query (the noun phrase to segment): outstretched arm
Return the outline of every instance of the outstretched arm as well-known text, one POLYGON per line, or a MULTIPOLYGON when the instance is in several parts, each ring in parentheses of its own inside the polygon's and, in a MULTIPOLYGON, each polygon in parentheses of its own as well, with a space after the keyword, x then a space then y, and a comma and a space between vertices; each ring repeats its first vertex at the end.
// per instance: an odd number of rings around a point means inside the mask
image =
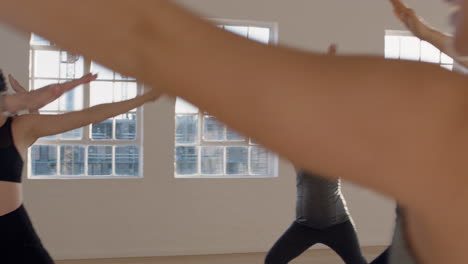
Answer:
POLYGON ((74 4, 74 12, 69 12, 69 2, 61 0, 16 0, 4 2, 0 11, 0 19, 44 36, 74 52, 83 54, 126 75, 133 76, 155 87, 163 87, 169 93, 183 97, 216 116, 238 131, 251 136, 269 148, 283 155, 299 166, 326 175, 345 178, 397 197, 403 203, 422 203, 415 193, 430 193, 429 189, 438 190, 443 182, 439 175, 447 175, 446 171, 463 170, 465 162, 453 164, 459 156, 468 155, 468 149, 463 148, 467 128, 465 124, 468 93, 466 77, 442 69, 438 66, 407 61, 391 61, 369 56, 328 56, 321 54, 308 53, 282 47, 265 46, 224 31, 198 18, 169 0, 83 0, 74 4), (65 17, 69 23, 64 28, 62 22, 65 17), (89 39, 93 39, 93 45, 89 45, 89 39))
POLYGON ((118 102, 99 105, 79 111, 71 112, 59 115, 28 115, 19 118, 22 120, 20 120, 23 132, 28 140, 28 144, 30 145, 39 138, 41 137, 58 134, 88 125, 98 123, 110 118, 127 112, 142 105, 147 102, 156 100, 161 95, 155 89, 142 95, 129 100, 118 102))
POLYGON ((63 83, 49 85, 33 91, 27 92, 10 74, 9 77, 10 83, 17 93, 12 95, 4 95, 0 100, 3 100, 3 109, 0 109, 2 112, 5 111, 13 113, 23 110, 29 110, 30 112, 34 112, 56 99, 65 93, 81 85, 92 81, 96 79, 98 75, 88 74, 80 78, 63 83), (20 93, 17 89, 21 91, 20 93))
POLYGON ((431 27, 420 17, 416 15, 415 11, 407 6, 399 0, 390 0, 394 8, 394 13, 397 17, 406 27, 409 30, 417 37, 430 43, 465 67, 468 67, 468 62, 466 58, 462 58, 458 56, 452 46, 454 41, 453 36, 439 31, 431 27))

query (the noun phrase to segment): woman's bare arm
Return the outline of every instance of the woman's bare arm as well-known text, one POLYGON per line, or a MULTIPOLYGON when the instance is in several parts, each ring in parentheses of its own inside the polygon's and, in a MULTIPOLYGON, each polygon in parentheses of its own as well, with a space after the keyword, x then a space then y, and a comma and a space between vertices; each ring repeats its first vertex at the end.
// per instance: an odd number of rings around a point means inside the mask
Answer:
POLYGON ((428 188, 429 182, 439 183, 440 173, 455 164, 454 151, 467 154, 463 140, 467 95, 466 78, 433 65, 399 61, 386 61, 381 58, 361 56, 343 56, 335 57, 303 52, 283 47, 264 46, 223 31, 200 19, 167 0, 103 0, 99 1, 83 0, 69 13, 56 10, 70 10, 68 1, 46 0, 38 1, 18 0, 4 3, 0 12, 1 19, 26 30, 34 31, 76 53, 81 53, 127 75, 134 76, 156 87, 162 87, 169 93, 181 96, 212 113, 234 128, 255 139, 288 158, 300 167, 330 176, 341 177, 376 189, 399 198, 402 203, 421 202, 414 198, 415 189, 423 188, 419 182, 428 180, 424 188, 428 188), (63 27, 63 18, 70 23, 63 27), (93 39, 93 45, 89 45, 89 39, 93 39))
POLYGON ((58 134, 88 125, 98 123, 110 118, 127 112, 142 105, 147 102, 155 100, 161 95, 154 90, 129 100, 118 102, 99 105, 85 109, 80 111, 76 111, 58 115, 28 115, 17 117, 17 127, 21 127, 22 133, 26 140, 20 144, 29 146, 35 142, 38 138, 46 136, 58 134))
MULTIPOLYGON (((32 112, 35 112, 49 103, 55 100, 65 93, 77 87, 82 84, 87 83, 94 80, 97 76, 92 74, 88 74, 78 79, 71 80, 67 82, 49 85, 29 92, 25 91, 10 95, 6 95, 1 97, 2 102, 0 111, 5 111, 13 113, 23 110, 28 110, 32 112)), ((17 86, 12 88, 16 90, 17 86)), ((14 84, 12 82, 12 87, 14 84)), ((26 89, 20 87, 24 90, 26 89)), ((10 78, 10 82, 12 81, 10 78)))
POLYGON ((464 67, 468 67, 468 62, 466 57, 459 57, 452 46, 454 40, 453 36, 450 35, 437 30, 431 27, 421 18, 415 13, 415 11, 407 6, 399 0, 390 0, 394 8, 394 12, 397 17, 406 27, 411 33, 417 37, 430 43, 440 50, 444 53, 451 57, 464 67))

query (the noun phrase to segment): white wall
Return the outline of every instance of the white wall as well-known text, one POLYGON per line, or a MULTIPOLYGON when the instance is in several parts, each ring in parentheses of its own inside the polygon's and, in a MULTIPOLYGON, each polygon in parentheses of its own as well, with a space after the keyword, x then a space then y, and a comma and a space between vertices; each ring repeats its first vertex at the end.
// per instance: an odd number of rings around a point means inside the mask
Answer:
MULTIPOLYGON (((145 178, 141 180, 25 180, 26 205, 43 240, 53 256, 57 258, 76 258, 194 254, 265 251, 291 222, 293 218, 295 194, 293 169, 285 161, 280 164, 280 177, 276 179, 230 179, 194 180, 173 178, 173 158, 174 108, 172 100, 164 100, 145 109, 145 178)), ((330 42, 338 43, 341 51, 349 53, 366 53, 382 55, 384 47, 384 29, 401 29, 386 1, 364 0, 341 1, 330 0, 187 0, 182 1, 208 17, 272 21, 279 22, 281 43, 304 49, 323 51, 330 42)), ((344 190, 363 245, 383 245, 389 242, 393 218, 393 203, 371 192, 346 184, 344 190)), ((25 84, 27 80, 28 62, 28 42, 25 35, 14 32, 4 26, 0 28, 1 47, 0 52, 0 66, 5 72, 14 74, 25 84)), ((448 29, 445 15, 436 15, 438 11, 447 9, 436 0, 427 0, 419 3, 409 2, 436 27, 448 29)))

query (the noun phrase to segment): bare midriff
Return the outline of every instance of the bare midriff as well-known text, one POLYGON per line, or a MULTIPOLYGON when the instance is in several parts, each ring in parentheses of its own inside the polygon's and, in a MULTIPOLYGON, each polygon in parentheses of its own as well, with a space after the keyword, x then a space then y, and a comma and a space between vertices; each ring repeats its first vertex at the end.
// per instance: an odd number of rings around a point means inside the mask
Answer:
POLYGON ((19 208, 22 203, 22 187, 21 183, 9 182, 4 181, 0 181, 0 216, 7 214, 19 208))

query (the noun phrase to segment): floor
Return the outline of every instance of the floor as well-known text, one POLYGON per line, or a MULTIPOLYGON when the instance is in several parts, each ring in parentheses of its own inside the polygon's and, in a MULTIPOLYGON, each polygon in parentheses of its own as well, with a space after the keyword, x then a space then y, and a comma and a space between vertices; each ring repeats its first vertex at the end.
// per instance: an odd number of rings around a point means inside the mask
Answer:
MULTIPOLYGON (((204 264, 232 264, 255 263, 263 263, 265 253, 247 253, 245 254, 232 254, 214 255, 192 256, 164 257, 127 258, 115 259, 74 260, 67 260, 57 261, 57 264, 151 264, 204 264)), ((335 253, 330 250, 309 250, 291 263, 294 264, 342 264, 343 262, 335 253)), ((364 256, 369 260, 372 260, 382 252, 385 248, 383 247, 367 247, 363 249, 364 256)))

